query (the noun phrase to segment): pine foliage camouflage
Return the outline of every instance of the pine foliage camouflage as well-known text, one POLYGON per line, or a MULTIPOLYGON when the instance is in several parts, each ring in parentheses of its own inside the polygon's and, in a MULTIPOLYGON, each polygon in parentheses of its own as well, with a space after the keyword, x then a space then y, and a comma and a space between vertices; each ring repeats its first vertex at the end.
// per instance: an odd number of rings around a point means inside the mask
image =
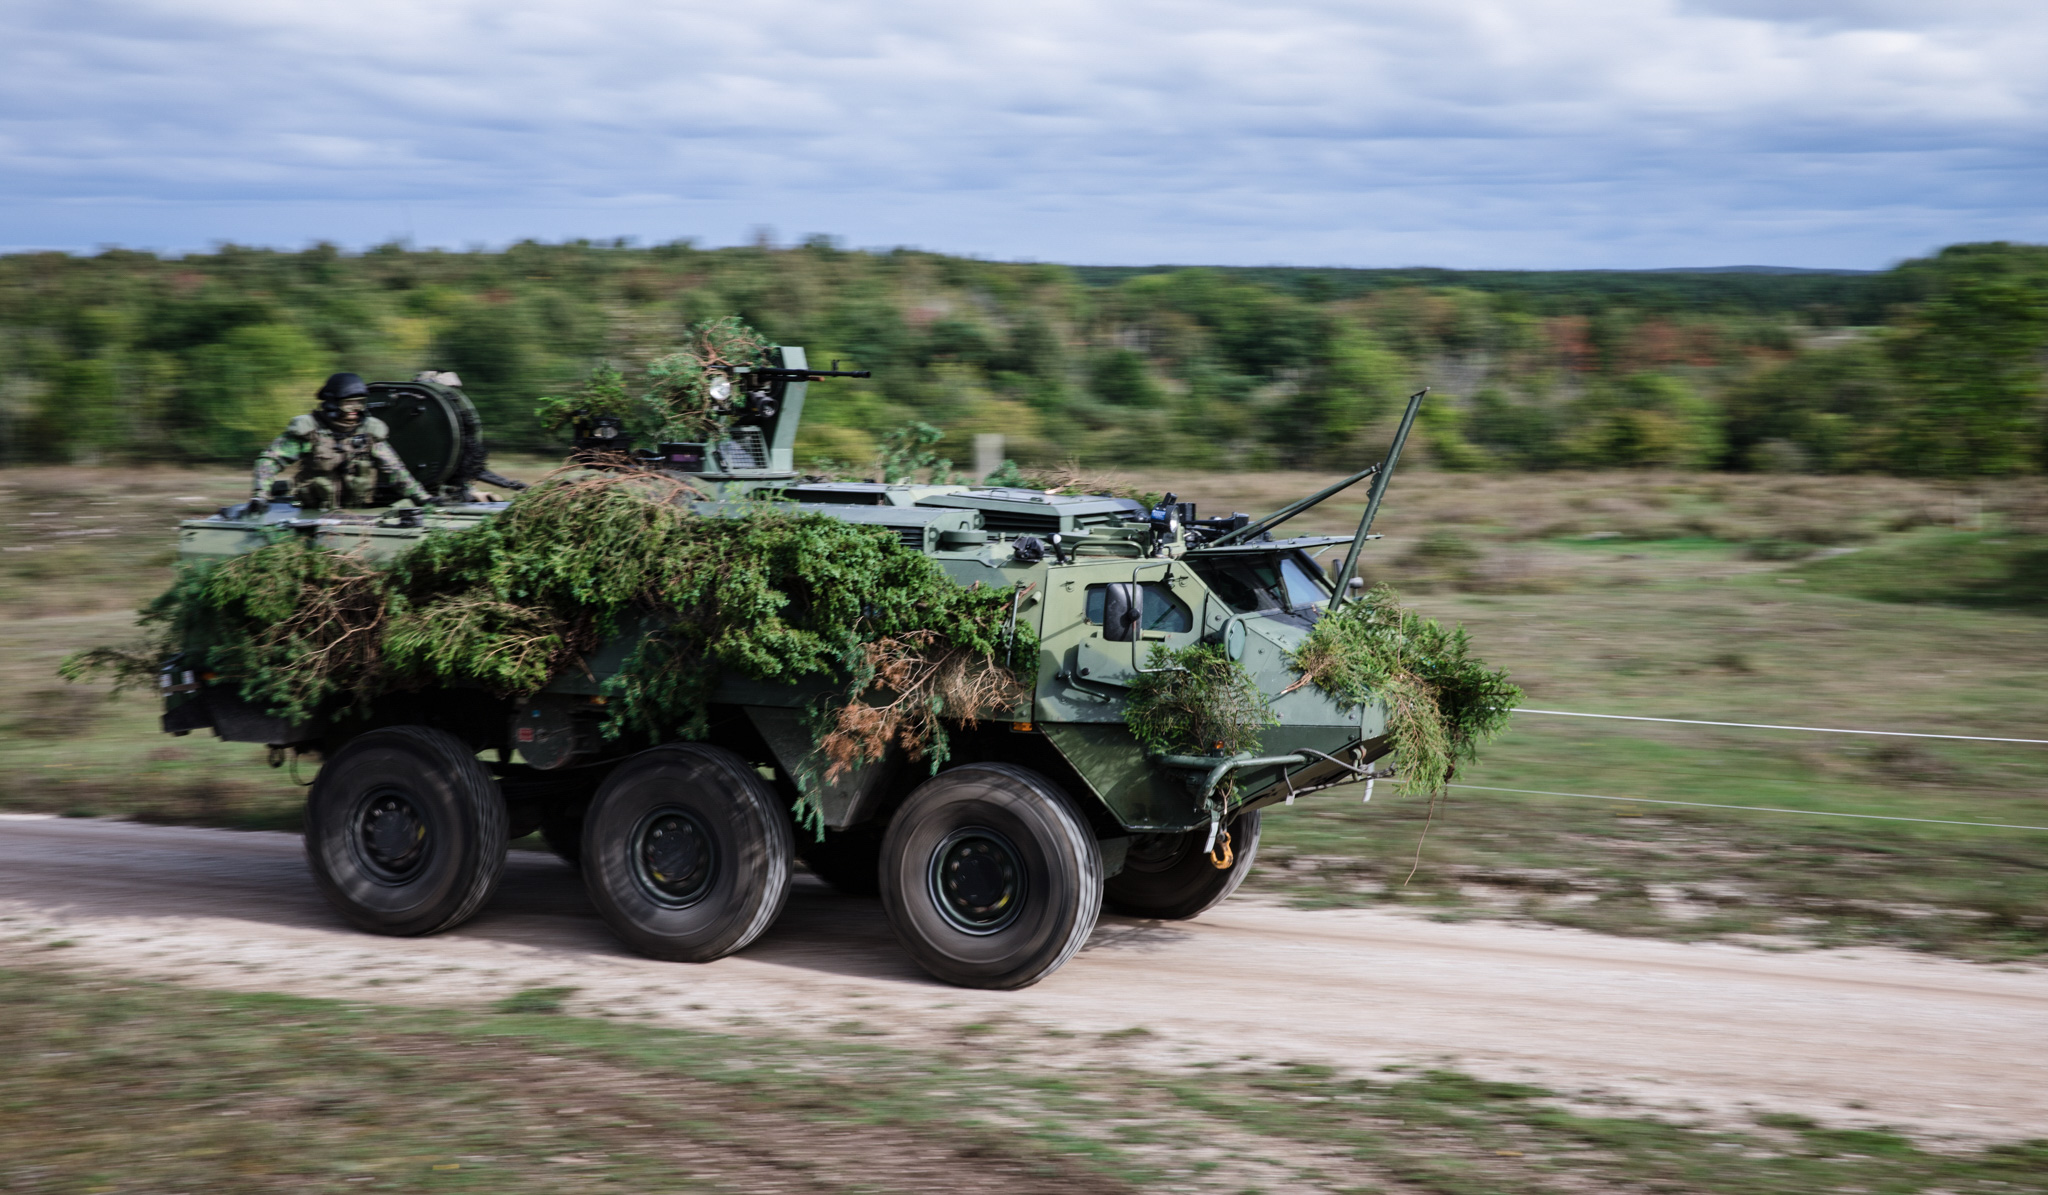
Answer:
POLYGON ((691 329, 689 349, 659 358, 648 367, 650 388, 646 397, 662 440, 701 441, 713 436, 736 385, 729 372, 733 368, 767 364, 771 343, 735 316, 700 322, 691 329))
POLYGON ((609 417, 626 420, 636 415, 635 405, 628 393, 623 374, 607 361, 596 366, 574 394, 542 396, 534 413, 546 430, 557 431, 582 419, 609 417))
POLYGON ((1475 760, 1477 748, 1502 731, 1523 695, 1503 670, 1491 670, 1470 655, 1466 632, 1402 609, 1395 590, 1384 584, 1320 617, 1288 662, 1303 675, 1289 690, 1311 684, 1345 705, 1358 706, 1377 699, 1388 707, 1388 729, 1401 772, 1400 792, 1430 795, 1441 790, 1459 763, 1475 760))
POLYGON ((1278 723, 1251 675, 1218 644, 1197 644, 1177 651, 1154 645, 1144 671, 1132 681, 1124 720, 1142 745, 1151 753, 1228 756, 1257 749, 1262 730, 1278 723))
POLYGON ((886 530, 762 503, 731 517, 699 517, 686 505, 696 491, 662 473, 563 470, 522 493, 495 520, 427 538, 386 568, 292 539, 210 565, 189 567, 142 614, 151 641, 133 650, 80 652, 65 664, 73 678, 107 670, 145 681, 175 645, 195 668, 230 678, 245 699, 289 721, 371 706, 381 694, 410 689, 473 686, 510 699, 532 695, 614 634, 636 634, 638 643, 608 687, 608 732, 653 742, 703 737, 712 693, 727 672, 777 684, 818 680, 829 694, 821 770, 856 765, 894 744, 936 764, 946 757, 946 725, 1009 709, 1028 693, 1018 676, 1035 662, 1036 640, 1028 627, 1012 627, 1010 590, 962 586, 886 530))

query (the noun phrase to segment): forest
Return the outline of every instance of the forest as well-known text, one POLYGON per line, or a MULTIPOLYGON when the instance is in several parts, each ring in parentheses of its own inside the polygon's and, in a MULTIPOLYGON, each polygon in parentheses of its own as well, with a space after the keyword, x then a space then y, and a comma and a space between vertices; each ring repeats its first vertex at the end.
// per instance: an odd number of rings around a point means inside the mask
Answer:
POLYGON ((1505 471, 1639 467, 1960 477, 2038 472, 2048 466, 2048 246, 1960 244, 1882 272, 1500 271, 1082 267, 994 262, 914 251, 854 251, 817 236, 797 245, 717 248, 580 241, 450 253, 391 244, 352 254, 323 243, 296 253, 227 245, 195 255, 29 253, 0 257, 0 462, 223 462, 252 457, 337 369, 396 379, 427 369, 457 371, 499 450, 548 451, 560 441, 534 412, 606 366, 644 390, 647 364, 678 348, 696 322, 736 314, 773 341, 807 346, 812 364, 874 370, 873 379, 814 385, 798 450, 800 467, 860 471, 875 462, 889 432, 922 422, 945 432, 938 453, 965 459, 974 433, 999 431, 1021 465, 1216 469, 1339 468, 1374 458, 1407 392, 1431 386, 1417 447, 1440 469, 1505 471))

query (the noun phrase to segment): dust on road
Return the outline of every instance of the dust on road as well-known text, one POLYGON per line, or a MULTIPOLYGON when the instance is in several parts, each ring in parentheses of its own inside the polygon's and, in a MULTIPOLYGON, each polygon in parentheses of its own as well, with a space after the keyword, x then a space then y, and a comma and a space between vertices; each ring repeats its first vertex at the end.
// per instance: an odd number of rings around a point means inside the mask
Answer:
POLYGON ((967 1024, 993 1026, 1016 1056, 1050 1065, 1111 1061, 1158 1067, 1292 1060, 1363 1072, 1387 1066, 1441 1066, 1548 1087, 1579 1103, 1615 1101, 1731 1122, 1761 1111, 1795 1112, 1839 1125, 1884 1125, 1960 1144, 2043 1135, 2048 1122, 2048 971, 1992 968, 1889 951, 1771 953, 1733 945, 1685 944, 1488 923, 1447 924, 1382 910, 1305 911, 1236 900, 1190 923, 1105 918, 1083 953, 1039 986, 1009 994, 952 989, 927 978, 894 943, 877 901, 843 897, 802 876, 781 921, 743 954, 705 966, 656 962, 625 952, 593 912, 574 873, 550 856, 514 851, 498 896, 472 923, 424 940, 381 938, 348 930, 316 894, 296 836, 17 816, 0 817, 0 957, 21 957, 61 938, 69 962, 209 986, 408 1004, 483 1003, 533 985, 578 987, 572 1010, 722 1031, 788 1035, 856 1031, 911 1048, 946 1048, 967 1024))

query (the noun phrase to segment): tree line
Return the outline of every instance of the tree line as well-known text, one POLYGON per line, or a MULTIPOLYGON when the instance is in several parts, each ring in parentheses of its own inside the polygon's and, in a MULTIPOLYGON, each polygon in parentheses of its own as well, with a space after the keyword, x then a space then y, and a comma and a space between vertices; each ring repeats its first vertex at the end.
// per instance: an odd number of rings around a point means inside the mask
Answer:
POLYGON ((874 370, 875 378, 812 387, 799 463, 858 470, 878 457, 891 430, 928 422, 957 460, 975 432, 1002 432, 1021 463, 1248 469, 1348 466, 1375 457, 1407 391, 1431 385, 1419 444, 1441 468, 1523 470, 1630 466, 1966 476, 2048 468, 2048 246, 1962 244, 1877 274, 1077 268, 993 262, 912 251, 858 252, 817 237, 796 247, 524 243, 500 251, 446 252, 387 245, 353 255, 322 244, 295 253, 233 246, 176 258, 124 251, 0 255, 0 461, 225 461, 248 458, 310 401, 329 371, 402 379, 424 368, 459 372, 498 449, 549 450, 560 443, 534 409, 604 367, 620 370, 630 388, 700 320, 736 314, 775 342, 806 345, 813 363, 874 370))

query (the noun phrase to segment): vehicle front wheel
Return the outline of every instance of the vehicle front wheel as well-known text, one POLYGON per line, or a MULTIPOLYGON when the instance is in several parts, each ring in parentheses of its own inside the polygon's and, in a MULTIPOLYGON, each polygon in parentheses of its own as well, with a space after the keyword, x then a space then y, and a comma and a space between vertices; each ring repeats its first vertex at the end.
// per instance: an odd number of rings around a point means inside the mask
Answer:
MULTIPOLYGON (((1228 865, 1218 868, 1211 854, 1203 849, 1207 839, 1206 829, 1176 834, 1145 834, 1134 837, 1122 870, 1105 884, 1105 906, 1115 914, 1154 919, 1190 919, 1224 901, 1240 886, 1254 864, 1260 836, 1260 813, 1256 809, 1241 814, 1225 827, 1229 835, 1228 865)), ((1217 856, 1223 854, 1220 835, 1217 856)))
POLYGON ((882 849, 881 894, 893 931, 908 952, 932 975, 961 987, 1019 989, 1043 979, 1080 949, 1098 919, 1103 889, 1101 854, 1088 825, 1060 790, 1040 774, 1006 764, 967 764, 942 773, 915 789, 891 821, 882 849))
POLYGON ((305 850, 318 887, 343 917, 362 930, 400 936, 427 934, 453 927, 475 914, 491 896, 502 874, 507 854, 507 811, 495 781, 466 743, 443 731, 416 725, 374 729, 348 742, 326 761, 309 793, 305 817, 305 850))
POLYGON ((705 963, 742 949, 765 931, 782 909, 789 890, 791 849, 790 820, 768 785, 736 753, 704 744, 673 744, 646 751, 618 767, 599 788, 586 817, 582 834, 583 871, 590 896, 611 929, 632 948, 653 958, 705 963))

